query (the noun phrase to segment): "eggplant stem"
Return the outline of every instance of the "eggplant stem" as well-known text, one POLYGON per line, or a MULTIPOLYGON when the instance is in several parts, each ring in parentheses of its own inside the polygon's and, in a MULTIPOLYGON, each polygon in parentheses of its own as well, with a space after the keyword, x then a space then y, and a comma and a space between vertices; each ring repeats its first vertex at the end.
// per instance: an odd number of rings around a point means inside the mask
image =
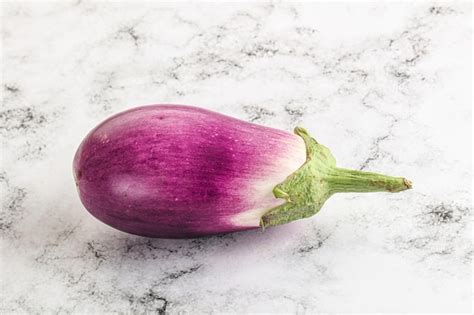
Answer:
POLYGON ((390 176, 357 170, 352 170, 336 167, 336 162, 329 149, 312 138, 304 128, 297 127, 294 132, 304 139, 306 147, 306 162, 295 172, 289 176, 285 180, 274 187, 273 191, 274 197, 285 199, 286 202, 266 212, 261 218, 260 225, 263 228, 287 223, 292 221, 309 217, 317 213, 329 197, 336 193, 345 192, 376 192, 380 191, 393 192, 399 192, 412 188, 412 183, 407 178, 390 176))
POLYGON ((412 187, 412 183, 408 180, 406 178, 389 176, 375 173, 341 168, 335 168, 328 171, 328 175, 324 179, 328 184, 330 193, 353 192, 380 192, 384 191, 389 192, 398 192, 413 188, 412 187))

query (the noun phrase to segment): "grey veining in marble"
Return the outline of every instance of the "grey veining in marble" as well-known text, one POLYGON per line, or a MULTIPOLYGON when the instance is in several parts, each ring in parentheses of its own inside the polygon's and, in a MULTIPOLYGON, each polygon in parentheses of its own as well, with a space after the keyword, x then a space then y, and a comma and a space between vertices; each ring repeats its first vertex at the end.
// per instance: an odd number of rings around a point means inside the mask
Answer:
POLYGON ((177 314, 275 312, 306 314, 321 312, 471 312, 471 232, 472 120, 471 77, 471 5, 464 3, 442 3, 328 4, 106 3, 78 1, 40 4, 14 2, 2 3, 2 106, 0 112, 0 133, 2 137, 0 234, 1 238, 1 313, 142 313, 177 314), (398 194, 349 194, 333 196, 317 216, 276 228, 193 240, 161 240, 131 236, 109 228, 89 215, 78 199, 72 176, 72 157, 80 141, 91 128, 111 114, 139 104, 174 103, 197 105, 253 122, 287 130, 297 125, 304 126, 322 143, 330 147, 340 166, 404 176, 414 181, 414 190, 398 194))

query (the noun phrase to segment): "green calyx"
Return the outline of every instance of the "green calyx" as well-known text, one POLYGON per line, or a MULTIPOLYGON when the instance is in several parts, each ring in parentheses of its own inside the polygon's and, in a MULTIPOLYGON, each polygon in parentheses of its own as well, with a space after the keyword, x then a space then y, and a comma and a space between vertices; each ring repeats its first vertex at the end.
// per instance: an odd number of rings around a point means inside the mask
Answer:
POLYGON ((329 149, 319 143, 309 135, 305 129, 296 126, 294 132, 303 138, 306 146, 306 162, 295 172, 289 176, 281 183, 274 187, 273 191, 274 197, 285 199, 285 203, 270 210, 262 216, 260 224, 262 228, 283 224, 312 216, 320 210, 326 200, 335 193, 344 192, 375 192, 379 191, 398 192, 412 188, 411 182, 404 178, 388 176, 374 173, 345 169, 336 167, 336 162, 329 149))

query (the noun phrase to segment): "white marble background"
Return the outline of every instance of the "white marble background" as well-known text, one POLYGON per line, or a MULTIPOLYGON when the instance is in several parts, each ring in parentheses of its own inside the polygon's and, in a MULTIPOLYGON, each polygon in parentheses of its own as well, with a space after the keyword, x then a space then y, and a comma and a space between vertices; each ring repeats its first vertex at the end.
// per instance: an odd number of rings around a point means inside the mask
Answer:
POLYGON ((11 2, 2 4, 2 102, 0 114, 2 210, 0 220, 1 246, 1 313, 139 313, 180 314, 274 312, 305 314, 324 312, 471 312, 471 265, 473 249, 471 239, 471 110, 471 7, 468 3, 302 4, 219 4, 105 3, 78 1, 44 4, 11 2), (198 105, 260 124, 291 130, 296 125, 305 126, 322 143, 331 148, 340 166, 405 176, 414 182, 414 190, 398 194, 348 194, 332 197, 317 216, 274 229, 192 240, 161 240, 131 236, 109 228, 89 215, 81 204, 75 190, 71 163, 76 147, 89 130, 108 115, 136 105, 162 102, 198 105))

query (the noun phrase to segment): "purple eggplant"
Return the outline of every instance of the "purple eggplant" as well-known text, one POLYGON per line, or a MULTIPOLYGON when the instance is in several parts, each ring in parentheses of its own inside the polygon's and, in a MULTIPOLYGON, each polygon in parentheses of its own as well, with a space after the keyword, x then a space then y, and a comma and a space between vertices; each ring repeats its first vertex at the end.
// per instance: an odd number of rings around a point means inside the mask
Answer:
POLYGON ((79 147, 74 158, 74 175, 81 201, 91 214, 101 221, 119 230, 143 236, 167 238, 187 238, 273 226, 312 216, 319 211, 325 201, 333 194, 339 192, 361 192, 384 191, 396 192, 411 188, 411 183, 404 178, 338 168, 329 150, 317 142, 302 128, 295 128, 295 134, 246 122, 196 107, 180 105, 152 105, 132 109, 113 116, 101 123, 88 134, 79 147))

